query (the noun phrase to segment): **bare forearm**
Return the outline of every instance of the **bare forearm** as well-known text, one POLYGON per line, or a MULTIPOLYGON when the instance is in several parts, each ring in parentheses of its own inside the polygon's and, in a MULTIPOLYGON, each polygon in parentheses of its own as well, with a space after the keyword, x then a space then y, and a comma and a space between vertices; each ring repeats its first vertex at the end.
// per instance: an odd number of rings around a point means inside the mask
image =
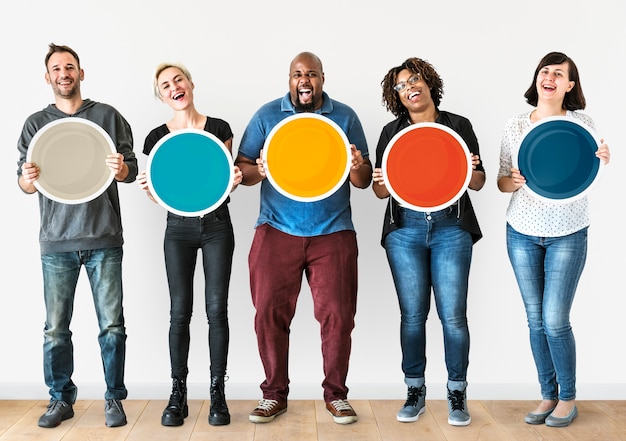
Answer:
POLYGON ((368 187, 371 182, 372 178, 372 169, 371 164, 368 160, 361 164, 358 169, 354 169, 350 171, 350 181, 355 187, 360 188, 364 188, 368 187))
POLYGON ((249 159, 238 155, 234 165, 238 166, 242 173, 242 179, 241 184, 248 186, 254 185, 261 181, 264 177, 259 171, 259 167, 256 163, 249 159))

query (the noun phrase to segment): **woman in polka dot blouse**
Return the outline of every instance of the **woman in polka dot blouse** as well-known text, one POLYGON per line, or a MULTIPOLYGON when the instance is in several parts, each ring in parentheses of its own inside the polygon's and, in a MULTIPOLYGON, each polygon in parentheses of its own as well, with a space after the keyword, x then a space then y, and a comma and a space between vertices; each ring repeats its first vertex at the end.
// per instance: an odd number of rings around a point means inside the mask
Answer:
MULTIPOLYGON (((577 416, 575 374, 576 361, 575 344, 570 322, 570 312, 577 285, 585 263, 587 251, 587 232, 589 221, 587 196, 583 196, 566 201, 551 201, 535 196, 527 190, 525 177, 513 165, 513 152, 531 126, 546 117, 560 116, 574 118, 594 130, 593 120, 581 112, 586 104, 575 63, 565 53, 551 52, 544 56, 536 68, 532 83, 524 95, 527 101, 535 109, 512 118, 506 123, 501 145, 500 163, 497 181, 500 191, 512 193, 506 216, 507 221, 506 232, 508 255, 514 271, 527 314, 531 348, 538 374, 542 397, 541 403, 524 418, 528 424, 544 424, 554 427, 567 427, 577 416)), ((606 165, 611 155, 608 147, 602 139, 595 155, 606 165)))

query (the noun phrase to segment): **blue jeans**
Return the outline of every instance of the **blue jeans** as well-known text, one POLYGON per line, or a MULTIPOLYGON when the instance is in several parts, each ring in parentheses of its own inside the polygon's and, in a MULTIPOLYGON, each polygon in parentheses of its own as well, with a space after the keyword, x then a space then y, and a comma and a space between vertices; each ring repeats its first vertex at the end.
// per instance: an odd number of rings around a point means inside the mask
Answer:
POLYGON ((122 303, 123 298, 122 283, 122 247, 46 254, 41 255, 46 313, 43 350, 44 376, 52 399, 65 401, 71 405, 76 401, 77 388, 71 379, 74 368, 73 346, 71 338, 70 323, 72 318, 76 288, 81 266, 84 266, 90 283, 100 332, 98 336, 107 389, 104 399, 124 399, 127 395, 124 379, 126 336, 122 303))
POLYGON ((543 399, 568 401, 576 398, 576 353, 574 337, 570 323, 570 312, 578 282, 585 264, 587 252, 587 227, 567 236, 555 237, 538 237, 521 234, 507 224, 507 247, 509 256, 525 307, 530 335, 530 344, 536 366, 543 399))
POLYGON ((186 379, 188 372, 188 359, 190 344, 190 324, 192 315, 194 291, 194 275, 198 252, 201 250, 205 283, 204 295, 205 299, 205 311, 209 326, 208 331, 208 340, 210 360, 210 372, 212 376, 225 376, 229 343, 228 302, 228 295, 234 247, 234 234, 228 210, 225 206, 202 217, 183 217, 168 213, 164 245, 165 262, 170 294, 170 315, 169 346, 172 377, 186 379))
POLYGON ((400 228, 388 234, 385 240, 385 247, 399 302, 401 317, 400 335, 402 352, 402 368, 407 384, 424 377, 426 365, 426 322, 430 308, 432 289, 439 318, 443 328, 445 358, 449 381, 465 381, 469 362, 469 352, 470 340, 466 313, 469 275, 472 253, 472 236, 461 228, 456 205, 433 213, 426 213, 400 208, 400 218, 396 220, 400 228))

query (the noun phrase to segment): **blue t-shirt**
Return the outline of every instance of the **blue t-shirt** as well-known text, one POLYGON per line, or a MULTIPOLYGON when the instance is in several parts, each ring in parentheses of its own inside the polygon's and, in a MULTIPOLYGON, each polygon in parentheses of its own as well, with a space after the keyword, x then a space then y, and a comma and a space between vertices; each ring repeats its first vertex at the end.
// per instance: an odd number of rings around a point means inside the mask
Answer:
MULTIPOLYGON (((261 181, 260 212, 255 227, 266 223, 277 229, 290 235, 308 237, 333 233, 344 230, 354 230, 351 217, 349 176, 344 183, 336 192, 324 199, 313 202, 302 202, 293 200, 283 195, 266 179, 261 181)), ((240 155, 254 161, 258 158, 268 136, 273 128, 282 120, 296 113, 290 99, 289 92, 283 98, 279 98, 264 105, 254 114, 244 132, 238 151, 240 155)), ((321 114, 335 122, 345 133, 350 143, 355 145, 365 159, 369 155, 365 135, 360 120, 352 108, 332 99, 324 92, 322 108, 314 113, 321 114)))

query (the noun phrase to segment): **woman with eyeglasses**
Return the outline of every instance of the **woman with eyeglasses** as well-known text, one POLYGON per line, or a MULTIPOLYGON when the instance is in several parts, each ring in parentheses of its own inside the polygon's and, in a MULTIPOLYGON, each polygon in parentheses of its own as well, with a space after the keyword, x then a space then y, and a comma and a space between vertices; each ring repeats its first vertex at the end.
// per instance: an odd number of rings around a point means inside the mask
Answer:
POLYGON ((469 189, 480 190, 485 182, 485 172, 479 156, 479 145, 471 124, 467 118, 439 109, 443 93, 443 81, 431 64, 419 58, 409 58, 401 65, 391 68, 381 82, 383 104, 397 118, 383 127, 377 147, 373 189, 378 198, 388 198, 381 243, 385 249, 396 291, 401 313, 400 338, 402 353, 402 368, 408 389, 406 401, 397 414, 397 421, 414 422, 425 411, 426 323, 433 293, 436 307, 443 329, 445 358, 448 374, 447 390, 449 417, 448 424, 455 426, 466 426, 471 422, 466 395, 470 340, 466 312, 467 308, 468 282, 473 244, 483 237, 467 191, 445 208, 431 212, 418 211, 393 197, 386 184, 382 168, 383 156, 395 135, 412 124, 437 123, 450 128, 462 138, 470 151, 472 167, 469 189))
MULTIPOLYGON (((573 118, 594 130, 594 121, 587 115, 580 112, 587 105, 580 83, 578 70, 572 59, 560 52, 550 52, 542 58, 535 70, 533 80, 524 95, 528 104, 536 108, 507 120, 502 139, 497 185, 500 191, 512 194, 506 214, 506 237, 508 253, 526 311, 531 349, 536 365, 542 398, 538 406, 524 417, 527 424, 545 424, 552 427, 566 427, 575 419, 578 413, 575 403, 576 351, 570 320, 570 313, 578 282, 586 261, 589 218, 587 197, 583 196, 564 202, 554 202, 536 197, 524 186, 526 180, 518 168, 513 167, 513 152, 533 125, 547 117, 564 117, 573 118)), ((607 164, 610 159, 609 147, 602 141, 594 155, 607 164)))

